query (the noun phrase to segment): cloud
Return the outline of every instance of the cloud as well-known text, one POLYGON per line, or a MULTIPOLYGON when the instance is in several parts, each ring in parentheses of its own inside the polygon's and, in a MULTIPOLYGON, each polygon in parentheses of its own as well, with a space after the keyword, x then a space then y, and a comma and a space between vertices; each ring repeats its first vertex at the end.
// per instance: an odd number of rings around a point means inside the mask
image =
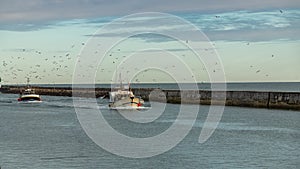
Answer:
MULTIPOLYGON (((194 13, 182 14, 177 15, 185 19, 199 28, 212 40, 245 41, 261 41, 279 39, 285 39, 296 40, 300 39, 299 29, 300 25, 298 18, 300 18, 300 10, 285 10, 283 14, 278 10, 273 10, 269 11, 259 12, 239 11, 221 13, 209 14, 194 13)), ((146 32, 157 31, 163 34, 165 32, 172 32, 176 34, 187 32, 187 27, 181 23, 171 22, 171 20, 167 18, 143 17, 138 18, 131 18, 126 20, 122 20, 122 22, 114 22, 112 26, 109 26, 109 30, 102 30, 100 34, 93 36, 106 37, 113 37, 124 36, 131 32, 132 34, 143 31, 146 32)), ((159 36, 149 35, 141 35, 135 37, 150 42, 162 42, 168 40, 159 36)), ((189 40, 193 40, 193 36, 191 35, 189 40)))
POLYGON ((210 39, 215 40, 233 40, 256 41, 269 40, 280 39, 284 39, 299 40, 300 38, 299 31, 300 23, 298 18, 300 18, 300 10, 286 10, 282 13, 278 10, 271 10, 267 11, 259 12, 241 11, 229 12, 212 14, 196 15, 192 15, 192 17, 186 16, 182 16, 194 24, 207 34, 210 39))
POLYGON ((27 53, 31 53, 37 51, 35 49, 21 48, 13 48, 11 49, 4 49, 1 51, 10 52, 25 53, 26 52, 27 53))
MULTIPOLYGON (((223 12, 213 12, 209 13, 193 12, 187 12, 183 13, 177 12, 174 14, 185 19, 199 28, 212 40, 245 41, 261 41, 279 39, 299 40, 300 38, 299 30, 300 24, 299 20, 300 16, 300 10, 294 9, 281 9, 282 13, 279 9, 271 9, 273 10, 255 11, 246 10, 223 12)), ((102 30, 100 34, 96 35, 84 35, 87 36, 115 37, 128 35, 128 31, 133 34, 137 32, 158 32, 162 33, 167 32, 178 32, 178 34, 183 33, 187 28, 186 26, 174 21, 172 23, 172 18, 144 14, 137 18, 131 17, 127 17, 120 20, 116 16, 98 17, 91 19, 69 19, 61 21, 41 21, 34 23, 24 23, 0 24, 0 29, 14 31, 28 31, 53 28, 68 26, 76 26, 77 28, 88 27, 98 27, 114 21, 107 30, 102 30)), ((149 35, 141 35, 134 37, 149 42, 159 42, 172 41, 172 39, 148 34, 149 35)), ((101 4, 101 1, 86 1, 86 4, 94 3, 94 5, 101 4)), ((190 36, 189 40, 193 40, 193 36, 190 36)), ((105 4, 110 5, 108 2, 102 2, 105 4)), ((62 3, 61 1, 57 1, 57 3, 62 3)))
POLYGON ((177 0, 130 0, 126 1, 122 0, 111 0, 109 1, 103 0, 34 0, 25 2, 22 0, 2 0, 0 7, 0 24, 19 23, 37 22, 53 20, 62 20, 84 18, 93 18, 103 16, 120 16, 140 12, 185 12, 191 11, 204 12, 218 12, 242 10, 256 10, 275 9, 298 8, 300 7, 300 1, 290 0, 254 0, 250 1, 232 0, 225 0, 221 1, 217 0, 213 0, 209 1, 205 0, 191 0, 187 1, 177 0))
POLYGON ((250 29, 256 30, 259 29, 264 29, 283 28, 293 26, 298 26, 299 24, 296 18, 300 17, 300 10, 288 10, 283 14, 280 13, 279 10, 273 10, 271 11, 257 12, 243 11, 225 12, 227 13, 206 14, 196 15, 198 18, 192 17, 190 19, 188 15, 183 17, 195 24, 199 27, 204 30, 225 31, 231 30, 250 29))
POLYGON ((266 30, 250 30, 222 31, 215 31, 205 32, 209 39, 213 41, 243 41, 256 42, 262 41, 283 40, 300 40, 299 30, 297 29, 282 29, 270 30, 264 29, 266 30))

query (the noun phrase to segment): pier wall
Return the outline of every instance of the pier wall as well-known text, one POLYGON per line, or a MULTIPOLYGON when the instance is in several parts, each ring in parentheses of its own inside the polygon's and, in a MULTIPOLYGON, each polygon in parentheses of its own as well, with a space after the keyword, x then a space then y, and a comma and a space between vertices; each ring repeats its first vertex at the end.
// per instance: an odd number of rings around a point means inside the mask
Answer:
MULTIPOLYGON (((224 92, 220 91, 215 91, 214 96, 213 103, 212 100, 212 92, 203 90, 195 91, 190 92, 190 94, 185 90, 183 94, 178 90, 162 90, 163 93, 157 92, 153 92, 159 94, 154 94, 154 97, 151 97, 151 100, 158 101, 162 101, 166 100, 169 103, 181 103, 182 95, 184 98, 184 102, 187 103, 207 105, 214 104, 223 104, 222 99, 225 93, 226 97, 225 105, 230 106, 252 107, 263 108, 285 109, 300 110, 300 92, 272 92, 250 91, 228 91, 224 92), (194 102, 198 100, 200 102, 194 102), (220 96, 220 98, 217 97, 220 96)), ((147 89, 135 89, 134 93, 139 96, 142 96, 142 98, 148 99, 148 95, 152 96, 151 90, 147 89)))
MULTIPOLYGON (((215 104, 213 105, 223 104, 222 99, 225 93, 226 97, 225 105, 230 106, 252 107, 263 108, 281 109, 300 110, 300 92, 271 92, 249 91, 228 91, 224 92, 218 91, 214 91, 214 98, 212 102, 212 92, 204 90, 194 91, 165 90, 144 88, 137 89, 132 89, 135 95, 142 97, 144 100, 149 101, 147 100, 172 103, 201 104, 206 105, 215 104)), ((94 89, 78 88, 72 91, 72 88, 65 88, 43 87, 33 87, 37 93, 41 95, 63 96, 90 97, 107 97, 109 92, 112 89, 106 88, 98 88, 94 89)), ((3 86, 0 90, 3 93, 12 93, 19 94, 24 87, 14 86, 3 86)))

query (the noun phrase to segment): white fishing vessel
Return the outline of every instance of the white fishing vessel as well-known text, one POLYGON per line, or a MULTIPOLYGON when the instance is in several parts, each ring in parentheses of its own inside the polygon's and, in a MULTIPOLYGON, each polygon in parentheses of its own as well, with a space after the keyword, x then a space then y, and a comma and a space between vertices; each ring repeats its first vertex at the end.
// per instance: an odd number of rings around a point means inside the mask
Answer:
POLYGON ((23 91, 21 91, 19 96, 18 101, 20 103, 38 103, 42 102, 41 96, 35 93, 35 90, 30 87, 29 84, 29 78, 27 81, 28 85, 27 83, 27 88, 23 91))
POLYGON ((140 97, 135 96, 129 86, 124 86, 121 81, 120 84, 120 86, 113 89, 111 90, 113 91, 109 92, 109 107, 112 109, 142 109, 144 108, 143 103, 144 105, 144 100, 140 97))
POLYGON ((34 89, 28 88, 26 89, 21 93, 20 94, 20 95, 18 99, 19 102, 23 102, 36 103, 42 102, 40 95, 39 95, 35 93, 34 89))

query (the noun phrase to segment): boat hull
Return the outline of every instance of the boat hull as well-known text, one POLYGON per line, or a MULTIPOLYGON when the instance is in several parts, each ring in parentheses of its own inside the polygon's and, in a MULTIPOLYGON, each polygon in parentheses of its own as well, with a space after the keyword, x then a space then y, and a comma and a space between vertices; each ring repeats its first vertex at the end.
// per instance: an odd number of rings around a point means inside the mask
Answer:
POLYGON ((115 108, 122 109, 137 109, 142 107, 142 105, 144 102, 142 99, 138 98, 131 99, 129 98, 124 98, 124 99, 116 101, 117 102, 113 102, 109 104, 109 107, 113 109, 115 108))
POLYGON ((39 95, 35 94, 29 94, 27 95, 22 95, 19 99, 18 97, 18 102, 31 103, 38 103, 42 102, 41 97, 39 95))

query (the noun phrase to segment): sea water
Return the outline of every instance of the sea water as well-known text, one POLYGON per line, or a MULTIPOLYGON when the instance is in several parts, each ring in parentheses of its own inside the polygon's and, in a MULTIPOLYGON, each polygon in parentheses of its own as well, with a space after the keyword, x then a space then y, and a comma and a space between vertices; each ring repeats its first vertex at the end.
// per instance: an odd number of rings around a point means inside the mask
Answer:
MULTIPOLYGON (((71 97, 42 96, 44 102, 40 104, 18 104, 16 99, 19 95, 9 94, 0 94, 0 165, 2 169, 51 169, 55 168, 66 169, 80 168, 84 169, 103 168, 197 168, 300 168, 300 111, 294 111, 249 108, 231 107, 226 107, 221 120, 212 136, 205 143, 199 144, 198 139, 210 106, 200 106, 197 119, 188 135, 176 146, 167 152, 152 157, 139 159, 123 157, 108 152, 93 142, 83 130, 77 118, 73 102, 71 97)), ((167 104, 163 114, 152 122, 143 124, 131 122, 125 119, 115 110, 107 109, 108 100, 98 98, 97 102, 102 113, 110 125, 119 132, 132 137, 149 137, 165 131, 173 124, 177 117, 180 104, 167 104)), ((78 107, 93 111, 94 108, 83 102, 78 107)), ((192 120, 178 121, 182 125, 191 124, 192 120)))

